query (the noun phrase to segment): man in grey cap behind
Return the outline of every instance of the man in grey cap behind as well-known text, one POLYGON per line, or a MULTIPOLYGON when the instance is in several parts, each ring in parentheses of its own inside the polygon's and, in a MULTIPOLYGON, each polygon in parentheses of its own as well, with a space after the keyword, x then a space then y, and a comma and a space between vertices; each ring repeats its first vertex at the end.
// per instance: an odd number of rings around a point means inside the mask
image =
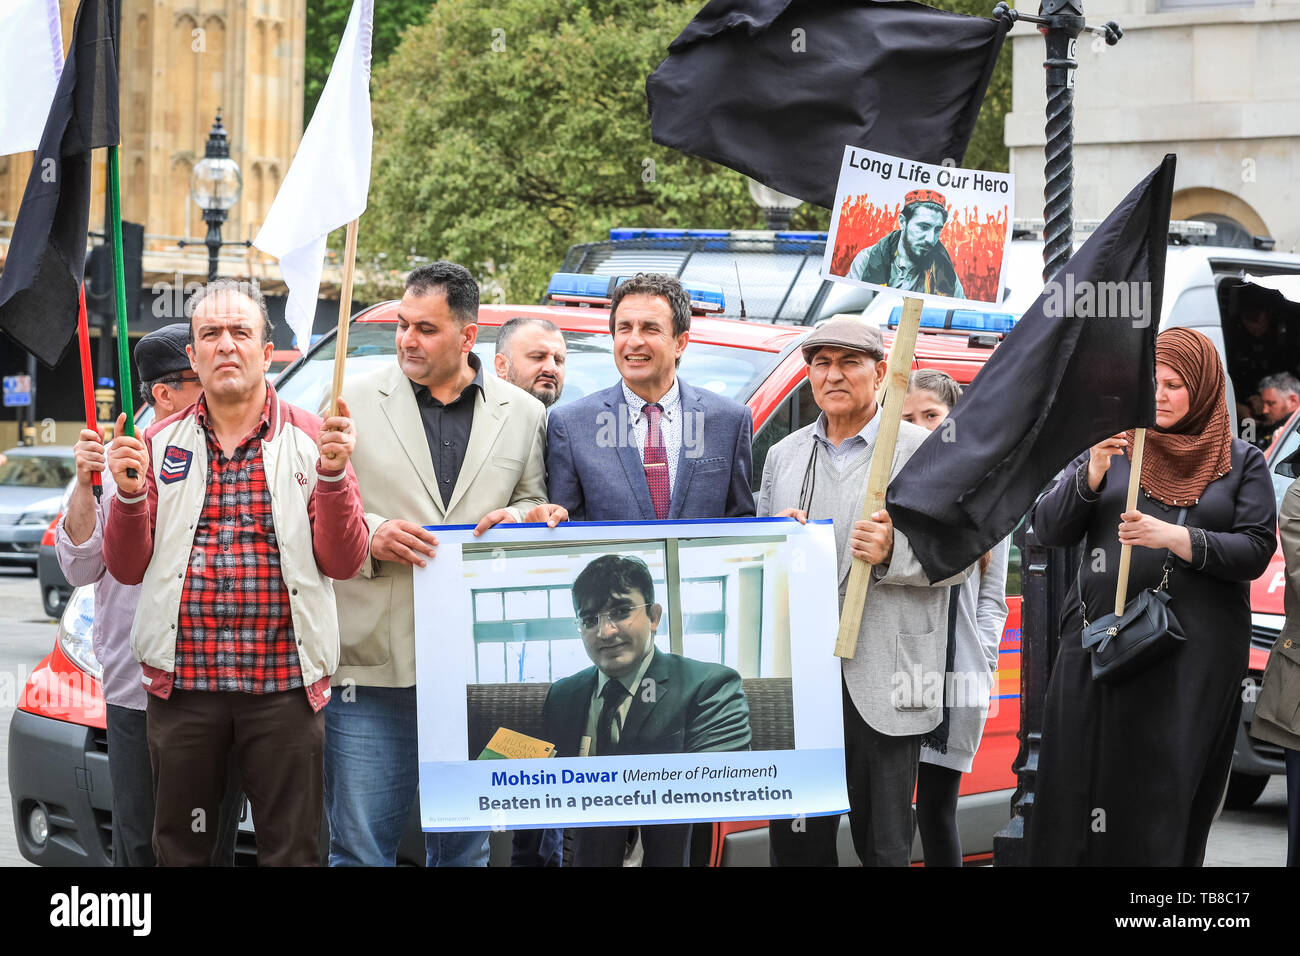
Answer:
MULTIPOLYGON (((854 557, 873 565, 855 659, 842 661, 845 756, 850 823, 856 852, 864 866, 906 866, 910 861, 913 832, 912 800, 922 735, 938 726, 942 714, 949 589, 969 572, 931 586, 903 533, 894 529, 886 511, 876 511, 866 520, 859 520, 882 414, 876 399, 887 368, 880 329, 855 319, 835 319, 819 327, 801 345, 815 402, 822 411, 817 420, 774 445, 765 459, 757 515, 834 520, 840 608, 854 557)), ((839 815, 772 822, 769 829, 772 863, 779 865, 835 865, 839 815)), ((931 433, 917 426, 900 421, 890 480, 931 433)), ((828 649, 835 636, 827 634, 828 649)))
MULTIPOLYGON (((146 738, 145 693, 140 665, 131 652, 129 637, 140 587, 123 585, 107 573, 102 554, 103 530, 115 492, 100 431, 84 428, 75 447, 76 485, 55 532, 56 557, 70 585, 95 585, 92 649, 102 668, 101 684, 105 701, 113 817, 113 862, 115 866, 154 866, 152 840, 154 813, 152 773, 146 738), (93 497, 92 474, 102 475, 103 493, 99 502, 93 497)), ((175 323, 144 336, 134 348, 141 383, 141 398, 153 407, 156 422, 193 405, 202 389, 185 350, 190 337, 188 323, 175 323)), ((223 800, 213 865, 231 865, 240 799, 237 778, 223 800)))

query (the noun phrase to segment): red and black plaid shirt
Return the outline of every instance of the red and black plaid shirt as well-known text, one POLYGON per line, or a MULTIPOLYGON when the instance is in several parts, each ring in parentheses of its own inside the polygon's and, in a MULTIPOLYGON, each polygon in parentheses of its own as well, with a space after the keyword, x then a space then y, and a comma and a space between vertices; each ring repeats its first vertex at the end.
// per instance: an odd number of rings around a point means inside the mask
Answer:
POLYGON ((205 400, 201 396, 195 416, 206 434, 208 457, 207 490, 192 546, 190 562, 181 597, 176 646, 174 686, 178 689, 272 693, 303 687, 286 588, 280 570, 279 550, 263 463, 262 440, 270 428, 270 391, 259 422, 229 458, 224 454, 208 418, 205 400))

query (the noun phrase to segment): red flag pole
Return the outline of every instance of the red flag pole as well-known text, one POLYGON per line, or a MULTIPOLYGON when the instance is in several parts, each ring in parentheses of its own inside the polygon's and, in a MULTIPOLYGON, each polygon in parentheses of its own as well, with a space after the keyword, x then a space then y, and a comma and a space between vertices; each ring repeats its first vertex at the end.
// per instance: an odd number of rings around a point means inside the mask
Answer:
MULTIPOLYGON (((84 283, 79 287, 78 339, 79 343, 84 401, 87 429, 97 430, 97 419, 91 365, 89 336, 84 283)), ((102 478, 100 472, 94 472, 91 477, 94 496, 98 501, 102 496, 102 478)))

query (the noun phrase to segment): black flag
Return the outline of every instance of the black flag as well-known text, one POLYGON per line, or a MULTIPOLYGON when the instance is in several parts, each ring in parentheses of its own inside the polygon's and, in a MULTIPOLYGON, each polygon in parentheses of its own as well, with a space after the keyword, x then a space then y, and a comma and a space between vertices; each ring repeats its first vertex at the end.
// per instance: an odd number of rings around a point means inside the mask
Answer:
POLYGON ((79 290, 84 274, 91 185, 91 149, 119 144, 118 85, 108 0, 82 0, 77 12, 69 51, 18 212, 4 269, 0 276, 0 329, 49 366, 60 360, 77 329, 79 290))
POLYGON ((1129 428, 1154 426, 1155 337, 1161 313, 1166 247, 1176 158, 1171 154, 1126 197, 1046 287, 971 383, 945 422, 932 433, 889 485, 885 505, 895 526, 904 533, 931 581, 938 581, 967 567, 1014 528, 1046 484, 1074 457, 1097 441, 1129 428))
POLYGON ((864 0, 711 0, 669 47, 669 55, 646 81, 652 136, 655 143, 723 164, 781 192, 827 208, 831 208, 846 144, 934 164, 961 164, 1009 22, 943 12, 917 3, 864 0))

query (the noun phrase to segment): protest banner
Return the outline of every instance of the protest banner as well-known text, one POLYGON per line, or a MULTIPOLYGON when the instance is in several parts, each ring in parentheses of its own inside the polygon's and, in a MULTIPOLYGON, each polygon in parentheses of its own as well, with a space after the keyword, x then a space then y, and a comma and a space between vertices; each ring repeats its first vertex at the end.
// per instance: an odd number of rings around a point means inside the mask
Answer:
POLYGON ((822 273, 828 279, 888 291, 898 291, 927 298, 954 298, 995 305, 1001 300, 1002 277, 1013 216, 1014 181, 1012 175, 915 161, 846 145, 844 151, 822 273))
POLYGON ((835 553, 831 523, 764 519, 500 526, 475 539, 470 526, 434 527, 439 543, 436 558, 414 574, 420 816, 425 831, 567 827, 815 816, 846 811, 840 670, 825 641, 836 630, 835 553))

